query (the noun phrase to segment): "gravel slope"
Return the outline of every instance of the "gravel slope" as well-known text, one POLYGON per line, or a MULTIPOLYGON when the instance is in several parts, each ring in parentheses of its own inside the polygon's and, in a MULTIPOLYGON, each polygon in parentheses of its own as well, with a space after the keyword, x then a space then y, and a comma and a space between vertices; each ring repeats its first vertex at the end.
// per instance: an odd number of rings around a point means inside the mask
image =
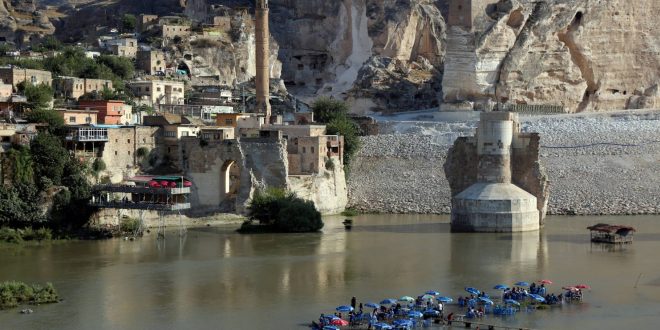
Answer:
MULTIPOLYGON (((541 159, 551 180, 551 195, 549 205, 549 214, 660 214, 660 111, 630 111, 623 113, 523 117, 523 130, 541 133, 542 143, 541 159)), ((390 121, 384 125, 396 134, 362 137, 363 147, 352 165, 348 183, 350 207, 363 211, 390 213, 448 213, 450 209, 450 191, 444 174, 443 167, 447 152, 457 135, 472 135, 476 122, 455 123, 413 122, 398 123, 390 121)))

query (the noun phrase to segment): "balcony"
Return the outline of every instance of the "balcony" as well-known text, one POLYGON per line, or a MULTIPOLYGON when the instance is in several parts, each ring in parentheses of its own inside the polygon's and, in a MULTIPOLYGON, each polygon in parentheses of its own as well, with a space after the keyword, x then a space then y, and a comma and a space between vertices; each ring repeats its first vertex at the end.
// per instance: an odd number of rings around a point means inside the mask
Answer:
POLYGON ((105 142, 109 141, 107 128, 85 127, 71 127, 68 132, 65 138, 67 141, 84 142, 105 142))

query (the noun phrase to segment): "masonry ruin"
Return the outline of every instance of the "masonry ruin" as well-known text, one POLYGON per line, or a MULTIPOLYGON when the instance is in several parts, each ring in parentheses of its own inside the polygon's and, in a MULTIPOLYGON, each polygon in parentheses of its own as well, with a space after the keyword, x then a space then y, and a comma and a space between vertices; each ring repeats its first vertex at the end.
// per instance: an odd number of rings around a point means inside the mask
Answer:
POLYGON ((521 133, 518 115, 510 112, 483 112, 475 137, 461 137, 456 140, 448 155, 444 168, 452 192, 451 230, 458 232, 516 232, 537 230, 543 226, 549 194, 547 177, 539 161, 539 135, 535 133, 521 133))

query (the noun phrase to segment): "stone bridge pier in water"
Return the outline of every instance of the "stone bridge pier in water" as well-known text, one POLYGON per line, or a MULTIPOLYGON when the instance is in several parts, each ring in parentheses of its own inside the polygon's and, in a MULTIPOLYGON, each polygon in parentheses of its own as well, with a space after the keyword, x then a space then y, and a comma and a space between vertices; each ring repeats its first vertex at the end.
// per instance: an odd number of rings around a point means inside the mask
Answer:
POLYGON ((516 232, 537 230, 543 225, 548 199, 548 180, 538 160, 539 136, 535 133, 521 133, 517 114, 510 112, 483 112, 481 116, 479 126, 475 137, 458 138, 450 151, 445 166, 445 171, 452 190, 451 230, 461 232, 516 232))

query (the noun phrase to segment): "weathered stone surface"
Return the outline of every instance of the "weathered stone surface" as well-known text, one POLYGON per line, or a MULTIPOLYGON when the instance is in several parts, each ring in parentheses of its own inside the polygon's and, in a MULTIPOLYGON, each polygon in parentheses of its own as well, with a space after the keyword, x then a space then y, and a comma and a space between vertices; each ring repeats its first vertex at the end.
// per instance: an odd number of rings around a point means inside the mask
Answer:
POLYGON ((633 2, 620 0, 600 1, 585 0, 579 1, 554 0, 541 2, 522 0, 504 0, 497 4, 498 11, 489 17, 482 18, 473 30, 457 26, 448 27, 446 64, 443 85, 444 100, 449 103, 466 100, 482 103, 490 99, 517 104, 544 104, 563 105, 566 112, 651 107, 657 105, 657 97, 634 97, 634 90, 652 88, 660 79, 658 59, 660 55, 659 27, 653 21, 660 13, 660 2, 649 0, 633 2))

